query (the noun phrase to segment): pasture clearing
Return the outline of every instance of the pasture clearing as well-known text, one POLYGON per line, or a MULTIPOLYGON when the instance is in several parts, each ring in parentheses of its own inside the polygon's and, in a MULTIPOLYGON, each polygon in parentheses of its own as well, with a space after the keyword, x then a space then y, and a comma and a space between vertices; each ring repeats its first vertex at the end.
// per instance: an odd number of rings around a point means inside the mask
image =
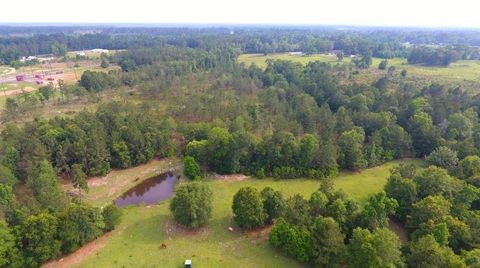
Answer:
MULTIPOLYGON (((206 227, 193 231, 185 229, 175 224, 169 211, 170 200, 151 206, 130 206, 122 209, 124 213, 122 222, 101 244, 98 248, 94 248, 87 253, 81 250, 65 257, 63 261, 50 263, 50 267, 182 267, 182 262, 187 258, 192 258, 194 267, 219 267, 223 266, 238 267, 304 267, 299 263, 284 256, 269 246, 267 239, 268 235, 268 228, 262 230, 247 232, 242 232, 235 227, 231 220, 232 215, 231 208, 233 195, 237 192, 240 187, 251 186, 260 190, 267 186, 283 191, 286 197, 298 193, 308 198, 310 194, 319 188, 321 181, 310 179, 302 179, 282 180, 266 179, 260 180, 252 178, 232 179, 228 176, 223 179, 209 179, 205 180, 214 193, 213 216, 206 227), (168 245, 167 249, 160 249, 162 242, 168 245), (234 226, 234 232, 228 232, 228 226, 234 226), (74 259, 75 263, 69 263, 68 259, 74 259)), ((338 189, 342 189, 351 197, 363 203, 369 195, 382 190, 391 168, 401 162, 410 162, 420 164, 421 160, 404 160, 387 163, 381 166, 368 169, 358 172, 342 172, 335 180, 335 184, 338 189)), ((92 185, 91 190, 85 197, 89 202, 98 205, 108 201, 101 195, 109 187, 92 185)), ((111 176, 112 181, 132 180, 142 168, 117 171, 116 176, 111 176)))
MULTIPOLYGON (((442 82, 446 83, 453 82, 457 83, 462 82, 470 82, 477 83, 480 79, 480 60, 463 60, 455 62, 446 67, 433 67, 418 65, 414 65, 408 64, 406 59, 402 58, 393 58, 388 60, 388 66, 395 66, 397 73, 404 69, 407 70, 407 75, 410 76, 424 78, 438 82, 442 82)), ((351 58, 346 56, 341 63, 335 55, 320 54, 304 55, 291 55, 287 53, 277 53, 268 55, 258 54, 243 54, 238 57, 239 62, 249 66, 253 63, 263 69, 267 67, 267 60, 288 60, 301 63, 305 65, 309 62, 318 61, 329 63, 333 65, 340 64, 351 64, 351 58)), ((372 58, 372 64, 369 71, 378 75, 383 73, 386 74, 386 70, 384 71, 378 70, 378 66, 382 59, 378 58, 372 58)))
POLYGON ((8 66, 0 66, 0 75, 7 75, 14 74, 15 72, 15 68, 8 66))

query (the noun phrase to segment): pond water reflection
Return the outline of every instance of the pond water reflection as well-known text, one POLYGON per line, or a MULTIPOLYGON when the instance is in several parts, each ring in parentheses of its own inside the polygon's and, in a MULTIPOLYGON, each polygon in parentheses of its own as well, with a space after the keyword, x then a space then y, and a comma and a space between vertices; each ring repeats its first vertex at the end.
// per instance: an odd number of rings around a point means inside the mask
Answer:
POLYGON ((173 173, 164 173, 148 179, 138 184, 126 192, 121 196, 115 200, 115 205, 118 207, 122 207, 134 204, 144 204, 148 205, 155 204, 170 197, 174 192, 176 182, 177 178, 173 173))

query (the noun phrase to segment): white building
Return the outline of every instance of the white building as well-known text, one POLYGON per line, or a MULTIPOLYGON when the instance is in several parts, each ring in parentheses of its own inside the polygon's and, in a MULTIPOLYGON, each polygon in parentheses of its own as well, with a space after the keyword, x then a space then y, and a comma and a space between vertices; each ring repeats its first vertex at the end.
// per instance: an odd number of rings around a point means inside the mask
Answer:
POLYGON ((92 49, 91 52, 96 53, 109 53, 109 50, 105 49, 92 49))

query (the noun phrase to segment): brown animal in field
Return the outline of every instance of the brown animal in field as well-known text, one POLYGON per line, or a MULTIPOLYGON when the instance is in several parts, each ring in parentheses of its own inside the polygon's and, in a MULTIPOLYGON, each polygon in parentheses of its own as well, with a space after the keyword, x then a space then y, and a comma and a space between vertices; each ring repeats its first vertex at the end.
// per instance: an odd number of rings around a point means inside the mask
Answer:
POLYGON ((161 244, 161 249, 167 249, 167 245, 164 243, 161 244))

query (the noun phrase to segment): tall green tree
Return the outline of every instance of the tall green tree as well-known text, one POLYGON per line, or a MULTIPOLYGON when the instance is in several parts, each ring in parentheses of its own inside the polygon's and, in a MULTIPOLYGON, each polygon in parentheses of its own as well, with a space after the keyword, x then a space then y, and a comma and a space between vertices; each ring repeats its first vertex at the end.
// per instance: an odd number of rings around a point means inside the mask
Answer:
POLYGON ((7 167, 6 166, 0 165, 0 184, 6 184, 12 186, 17 185, 15 184, 19 181, 17 179, 11 170, 7 167))
POLYGON ((413 142, 413 146, 418 157, 419 156, 424 156, 429 154, 438 146, 440 138, 440 134, 437 128, 433 124, 432 119, 430 115, 424 112, 417 112, 409 119, 408 126, 409 132, 412 137, 413 142))
POLYGON ((400 241, 394 233, 388 229, 382 228, 377 229, 372 232, 366 229, 356 228, 354 230, 348 246, 350 255, 349 254, 348 266, 353 268, 376 267, 403 267, 405 266, 400 249, 401 245, 400 241))
POLYGON ((233 137, 228 130, 220 127, 214 127, 210 132, 207 141, 206 148, 208 155, 208 165, 211 170, 221 173, 228 173, 226 174, 237 172, 239 168, 239 157, 236 146, 233 141, 233 137))
POLYGON ((66 209, 59 214, 58 219, 58 237, 62 244, 62 251, 65 253, 74 251, 86 243, 98 237, 102 232, 104 225, 103 217, 100 210, 85 204, 71 203, 66 209))
POLYGON ((314 245, 311 234, 305 227, 289 223, 282 218, 280 218, 275 224, 271 230, 269 236, 269 241, 272 246, 281 250, 288 256, 292 257, 304 263, 310 264, 314 264, 316 260, 315 255, 314 245))
POLYGON ((53 215, 46 213, 41 213, 41 214, 29 216, 23 223, 15 228, 15 234, 18 238, 26 267, 37 267, 41 264, 51 259, 59 256, 61 252, 61 241, 59 241, 57 237, 58 219, 53 215))
POLYGON ((258 190, 252 187, 243 187, 238 190, 238 192, 234 195, 233 200, 232 208, 233 214, 233 220, 239 227, 247 229, 251 229, 263 226, 266 221, 268 216, 265 211, 263 202, 262 197, 258 191, 258 190))
POLYGON ((71 177, 74 188, 78 188, 80 196, 81 196, 81 191, 87 192, 88 194, 89 189, 87 181, 87 177, 85 173, 83 172, 82 167, 80 164, 73 164, 71 170, 71 177))
POLYGON ((16 244, 16 240, 14 235, 9 227, 4 223, 0 221, 0 267, 3 268, 11 267, 14 268, 19 268, 23 266, 23 262, 21 253, 18 248, 16 244))
POLYGON ((452 198, 461 188, 461 181, 455 178, 451 177, 445 169, 440 168, 433 166, 427 168, 420 171, 414 178, 414 180, 417 186, 417 192, 419 197, 422 198, 431 195, 441 195, 447 198, 452 198))
POLYGON ((40 204, 44 208, 49 208, 58 209, 62 208, 65 204, 65 198, 61 191, 56 175, 50 163, 46 159, 40 163, 39 167, 38 176, 29 179, 28 184, 34 195, 36 199, 40 204))
POLYGON ((122 212, 122 211, 113 204, 111 204, 102 209, 102 213, 104 221, 106 231, 110 231, 114 230, 117 225, 121 222, 122 212))
POLYGON ((427 163, 431 165, 434 165, 438 167, 443 168, 449 171, 450 172, 454 172, 458 164, 459 158, 458 160, 457 152, 449 148, 444 146, 441 146, 437 148, 427 157, 427 163))
POLYGON ((383 191, 379 193, 374 195, 369 198, 362 211, 359 216, 360 225, 371 230, 378 228, 384 228, 388 227, 388 217, 395 214, 395 212, 398 206, 398 202, 394 199, 387 196, 383 191))
POLYGON ((194 158, 190 156, 186 156, 184 159, 184 173, 189 179, 194 180, 199 180, 201 177, 201 172, 200 167, 194 158))
POLYGON ((408 264, 412 267, 428 267, 451 268, 456 268, 467 267, 463 261, 459 256, 455 255, 453 251, 449 247, 442 246, 438 243, 432 235, 428 235, 421 238, 415 243, 411 243, 407 257, 408 264))
POLYGON ((199 182, 194 182, 177 187, 175 195, 171 201, 170 208, 175 220, 179 223, 188 227, 197 228, 205 225, 212 216, 212 191, 207 185, 199 182))
POLYGON ((423 199, 413 204, 409 221, 408 222, 409 227, 413 229, 417 228, 420 224, 431 220, 435 222, 440 222, 444 220, 450 213, 452 205, 448 200, 441 196, 428 196, 423 199))
POLYGON ((366 166, 366 161, 364 157, 363 150, 363 144, 365 139, 363 130, 354 129, 352 130, 343 132, 339 138, 338 144, 339 148, 339 157, 338 161, 341 167, 347 169, 356 170, 362 168, 366 166))
POLYGON ((472 176, 480 175, 480 157, 475 155, 476 156, 468 156, 463 159, 459 162, 458 167, 456 173, 459 178, 464 179, 468 179, 474 177, 472 176))
POLYGON ((279 218, 285 212, 286 201, 281 191, 275 191, 270 187, 265 187, 261 192, 262 197, 263 201, 263 206, 265 211, 267 215, 267 222, 272 223, 274 219, 279 218))
POLYGON ((319 113, 319 122, 323 123, 318 125, 319 141, 319 147, 314 156, 313 165, 324 172, 326 176, 332 176, 336 174, 338 170, 337 157, 337 148, 335 144, 335 118, 327 103, 320 108, 319 113))
POLYGON ((315 250, 316 263, 323 267, 342 267, 346 261, 347 253, 347 249, 344 242, 345 236, 341 231, 341 229, 337 222, 333 219, 328 217, 322 217, 320 216, 315 219, 311 228, 312 237, 315 250))
POLYGON ((411 206, 416 202, 417 198, 417 188, 416 184, 412 179, 403 177, 399 174, 393 173, 388 179, 385 187, 385 191, 388 196, 397 200, 398 204, 398 208, 396 211, 396 216, 404 221, 410 212, 411 206))

